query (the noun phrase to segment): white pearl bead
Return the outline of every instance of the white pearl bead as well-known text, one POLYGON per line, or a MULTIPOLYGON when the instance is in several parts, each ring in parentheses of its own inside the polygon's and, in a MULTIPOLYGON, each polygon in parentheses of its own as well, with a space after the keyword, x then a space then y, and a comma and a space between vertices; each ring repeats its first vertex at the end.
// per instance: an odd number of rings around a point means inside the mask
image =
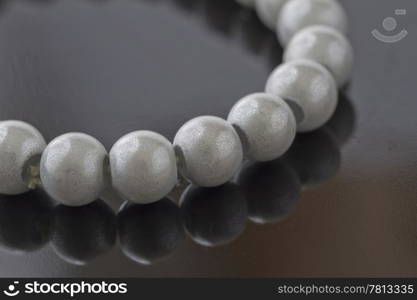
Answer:
POLYGON ((286 152, 291 145, 295 137, 296 131, 296 121, 293 113, 284 100, 270 94, 259 93, 248 95, 235 104, 228 116, 228 121, 235 127, 241 138, 244 148, 246 157, 251 160, 258 161, 267 161, 275 159, 279 157, 286 152))
POLYGON ((297 32, 306 27, 314 25, 326 25, 335 29, 343 33, 347 32, 347 16, 342 6, 335 0, 291 0, 283 6, 278 19, 277 32, 279 40, 282 46, 286 46, 290 40, 297 32))
POLYGON ((270 29, 274 31, 276 30, 278 19, 279 14, 281 9, 287 0, 255 0, 255 6, 259 19, 270 29))
POLYGON ((254 5, 254 1, 256 0, 237 0, 235 1, 242 5, 248 7, 253 7, 254 5))
POLYGON ((348 40, 338 31, 326 26, 317 25, 305 28, 295 35, 290 42, 284 54, 284 61, 289 61, 297 59, 308 59, 313 60, 323 65, 332 73, 340 87, 344 86, 351 76, 353 65, 353 50, 348 40))
POLYGON ((280 97, 289 103, 291 108, 293 108, 298 122, 298 131, 303 132, 315 130, 323 125, 330 119, 336 108, 338 100, 338 92, 336 82, 331 74, 322 66, 314 61, 304 60, 295 60, 277 67, 272 73, 269 78, 266 85, 266 92, 280 97))
POLYGON ((124 136, 115 143, 110 151, 110 163, 112 182, 113 186, 119 193, 125 199, 135 203, 144 204, 155 202, 163 198, 173 189, 177 182, 177 170, 175 153, 172 144, 164 137, 156 133, 149 131, 135 131, 124 136))
POLYGON ((104 174, 104 165, 107 157, 107 153, 103 145, 94 138, 88 135, 80 133, 69 133, 60 136, 51 141, 46 148, 42 156, 40 166, 40 174, 42 183, 45 190, 52 198, 68 206, 79 206, 89 204, 98 198, 105 187, 104 174))
POLYGON ((0 194, 14 195, 23 193, 29 190, 27 182, 24 181, 23 175, 26 165, 30 160, 30 159, 40 155, 46 146, 45 140, 44 139, 37 129, 35 129, 32 125, 19 121, 2 121, 0 124, 0 194))
POLYGON ((243 156, 243 151, 239 136, 230 124, 221 118, 210 116, 200 116, 189 121, 180 128, 174 139, 174 144, 180 163, 180 170, 183 175, 197 185, 207 187, 217 186, 225 183, 231 179, 240 166, 243 156))

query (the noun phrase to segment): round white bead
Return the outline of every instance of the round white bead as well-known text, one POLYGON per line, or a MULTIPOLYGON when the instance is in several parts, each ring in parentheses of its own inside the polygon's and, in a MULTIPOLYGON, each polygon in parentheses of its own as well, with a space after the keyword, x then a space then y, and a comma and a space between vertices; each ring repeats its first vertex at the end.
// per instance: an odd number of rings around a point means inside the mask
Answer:
POLYGON ((228 116, 228 121, 233 125, 240 136, 243 144, 245 155, 248 159, 256 161, 267 161, 275 159, 279 157, 286 152, 291 145, 295 137, 296 131, 296 123, 294 115, 289 106, 280 98, 270 94, 260 93, 248 95, 235 104, 228 116))
POLYGON ((180 163, 180 170, 183 175, 197 185, 207 187, 217 186, 225 183, 231 179, 240 166, 243 156, 243 151, 239 136, 231 125, 221 118, 210 116, 200 116, 189 121, 180 128, 174 139, 174 144, 180 163))
POLYGON ((235 1, 242 5, 246 7, 253 7, 254 5, 254 1, 256 0, 237 0, 235 1))
POLYGON ((135 203, 144 204, 155 202, 163 198, 173 189, 177 182, 177 170, 175 153, 172 144, 164 137, 159 134, 149 131, 135 131, 124 136, 115 143, 110 151, 110 165, 112 181, 113 186, 123 198, 135 203))
POLYGON ((347 16, 342 6, 335 0, 291 0, 282 7, 278 20, 277 33, 281 45, 286 46, 290 40, 297 32, 306 27, 314 25, 326 25, 335 29, 343 33, 347 32, 347 16))
POLYGON ((42 156, 40 166, 40 174, 43 187, 50 196, 63 204, 70 206, 79 206, 89 204, 98 198, 105 187, 104 174, 105 171, 104 166, 107 156, 107 152, 102 144, 94 138, 88 135, 80 133, 69 133, 60 136, 51 141, 45 150, 42 156))
POLYGON ((289 43, 284 55, 284 61, 289 61, 297 59, 308 59, 313 60, 323 65, 332 73, 340 87, 344 86, 351 76, 353 65, 353 50, 348 40, 339 31, 326 26, 318 25, 305 28, 296 34, 289 43))
POLYGON ((255 5, 256 11, 260 20, 270 29, 274 31, 276 30, 278 19, 279 14, 281 9, 287 0, 255 0, 255 5))
POLYGON ((269 78, 266 85, 266 92, 280 97, 289 103, 290 107, 293 109, 298 121, 298 131, 303 132, 315 130, 323 125, 330 119, 336 108, 338 100, 338 92, 336 82, 331 74, 322 66, 314 61, 304 60, 295 60, 277 67, 272 73, 269 78))
POLYGON ((45 140, 44 139, 37 129, 35 129, 32 125, 19 121, 2 121, 0 124, 0 194, 14 195, 23 193, 29 190, 27 182, 24 181, 23 175, 26 165, 30 159, 40 155, 46 146, 45 140))

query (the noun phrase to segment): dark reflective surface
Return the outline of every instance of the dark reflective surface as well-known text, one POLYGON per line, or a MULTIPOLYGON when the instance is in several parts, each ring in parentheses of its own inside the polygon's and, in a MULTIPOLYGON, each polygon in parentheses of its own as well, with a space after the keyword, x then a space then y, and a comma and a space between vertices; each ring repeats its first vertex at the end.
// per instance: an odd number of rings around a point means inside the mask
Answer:
MULTIPOLYGON (((417 190, 417 157, 415 84, 416 58, 413 15, 417 14, 415 1, 367 0, 343 2, 351 19, 351 38, 356 54, 355 73, 349 87, 342 94, 336 114, 326 126, 315 132, 298 136, 291 150, 281 160, 260 164, 246 163, 233 183, 213 189, 181 186, 167 199, 152 205, 124 205, 111 194, 103 200, 79 209, 57 206, 40 192, 14 197, 0 197, 0 276, 206 276, 244 277, 293 276, 417 276, 416 210, 417 190), (382 19, 393 14, 394 8, 406 8, 408 15, 398 23, 410 32, 410 36, 396 45, 384 44, 372 38, 370 30, 381 27, 382 19)), ((153 129, 172 139, 177 129, 188 119, 198 115, 211 114, 225 117, 236 100, 248 93, 262 90, 269 72, 281 61, 282 53, 273 33, 265 29, 253 13, 228 0, 171 0, 149 1, 132 0, 108 1, 19 0, 0 2, 0 119, 24 119, 40 129, 48 140, 64 132, 81 131, 96 136, 109 148, 121 135, 136 129, 153 129)))
POLYGON ((125 204, 118 215, 118 230, 121 248, 127 257, 140 264, 149 265, 166 257, 176 250, 184 238, 184 232, 179 207, 167 199, 163 199, 156 203, 145 205, 129 204, 125 204))
POLYGON ((322 128, 314 132, 305 134, 299 134, 293 144, 291 150, 285 155, 295 170, 302 184, 307 187, 314 187, 324 183, 336 175, 341 165, 341 154, 340 149, 336 141, 327 128, 322 128))
POLYGON ((230 243, 239 237, 245 229, 248 216, 248 212, 246 200, 239 186, 233 183, 229 183, 218 187, 208 188, 193 186, 188 187, 180 200, 184 226, 188 233, 195 242, 201 245, 209 247, 220 246, 230 243))
POLYGON ((51 239, 52 227, 52 211, 53 207, 51 201, 41 193, 35 192, 31 192, 24 195, 16 196, 0 196, 0 247, 7 252, 18 255, 33 252, 43 247, 51 239))
POLYGON ((238 184, 241 186, 248 205, 249 219, 254 222, 259 224, 274 223, 282 221, 294 211, 301 196, 301 181, 294 169, 285 161, 281 160, 267 163, 250 163, 245 165, 238 178, 238 184))
POLYGON ((109 250, 114 246, 116 239, 116 220, 115 215, 111 208, 103 201, 99 200, 91 204, 80 207, 69 207, 62 205, 58 205, 54 210, 53 236, 51 244, 56 254, 64 260, 72 264, 79 265, 83 265, 109 250))

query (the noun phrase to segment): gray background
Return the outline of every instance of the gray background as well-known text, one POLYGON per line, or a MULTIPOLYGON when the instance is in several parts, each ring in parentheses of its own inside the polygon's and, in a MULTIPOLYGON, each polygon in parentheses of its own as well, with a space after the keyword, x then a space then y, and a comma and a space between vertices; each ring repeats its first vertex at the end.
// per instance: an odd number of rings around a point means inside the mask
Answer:
MULTIPOLYGON (((342 0, 350 17, 350 37, 356 53, 355 71, 350 85, 343 95, 337 115, 325 129, 301 139, 291 164, 302 166, 305 184, 299 202, 282 205, 286 216, 280 223, 261 225, 248 222, 244 232, 234 242, 218 247, 204 247, 197 244, 187 234, 182 241, 163 239, 155 245, 155 233, 171 230, 176 219, 163 228, 152 232, 154 226, 158 229, 165 213, 152 212, 148 217, 149 229, 134 228, 142 234, 138 247, 157 253, 159 244, 169 244, 172 254, 147 266, 134 262, 121 252, 118 241, 114 245, 115 216, 102 205, 100 209, 90 208, 92 217, 49 207, 43 197, 32 193, 23 197, 2 197, 0 202, 0 276, 198 276, 198 277, 269 277, 269 276, 417 276, 417 113, 416 68, 417 3, 413 0, 342 0), (393 15, 396 8, 407 9, 407 16, 398 16, 398 31, 404 28, 409 31, 407 38, 395 44, 385 44, 373 38, 370 31, 377 27, 382 32, 382 19, 393 15)), ((136 129, 155 130, 172 139, 179 126, 194 116, 210 114, 225 117, 235 101, 248 93, 262 90, 269 72, 280 62, 282 54, 273 33, 267 31, 250 11, 242 9, 228 0, 56 0, 57 1, 3 0, 0 5, 0 119, 20 119, 34 124, 48 139, 69 131, 81 131, 95 136, 109 148, 121 135, 136 129)), ((238 210, 232 205, 223 207, 225 212, 206 216, 202 222, 224 225, 225 235, 230 234, 227 226, 242 231, 241 219, 232 215, 238 210)), ((268 188, 279 188, 287 180, 267 174, 251 185, 260 201, 280 194, 269 193, 268 188)), ((115 211, 120 203, 108 201, 115 211)))

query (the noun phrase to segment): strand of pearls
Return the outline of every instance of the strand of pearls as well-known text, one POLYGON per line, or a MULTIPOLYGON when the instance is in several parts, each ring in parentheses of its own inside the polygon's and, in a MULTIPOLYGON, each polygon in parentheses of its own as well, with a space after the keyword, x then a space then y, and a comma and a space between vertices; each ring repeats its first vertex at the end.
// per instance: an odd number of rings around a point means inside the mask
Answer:
POLYGON ((10 195, 19 194, 40 186, 53 198, 62 203, 71 206, 85 205, 99 198, 106 186, 108 176, 113 188, 126 200, 137 203, 150 203, 163 199, 178 183, 178 173, 194 184, 206 187, 218 186, 228 182, 236 173, 244 158, 255 161, 271 161, 283 155, 293 143, 296 133, 315 130, 325 124, 334 113, 338 100, 338 89, 347 83, 351 75, 353 63, 353 50, 344 34, 347 30, 347 17, 341 5, 335 0, 235 0, 243 5, 255 8, 261 21, 269 28, 276 31, 279 42, 285 48, 284 63, 276 68, 268 78, 264 92, 247 95, 233 106, 226 120, 213 116, 200 116, 189 121, 180 128, 172 143, 158 133, 142 130, 129 133, 118 140, 108 154, 104 146, 94 138, 82 133, 69 133, 59 136, 47 144, 39 131, 23 121, 0 121, 0 193, 10 195))

